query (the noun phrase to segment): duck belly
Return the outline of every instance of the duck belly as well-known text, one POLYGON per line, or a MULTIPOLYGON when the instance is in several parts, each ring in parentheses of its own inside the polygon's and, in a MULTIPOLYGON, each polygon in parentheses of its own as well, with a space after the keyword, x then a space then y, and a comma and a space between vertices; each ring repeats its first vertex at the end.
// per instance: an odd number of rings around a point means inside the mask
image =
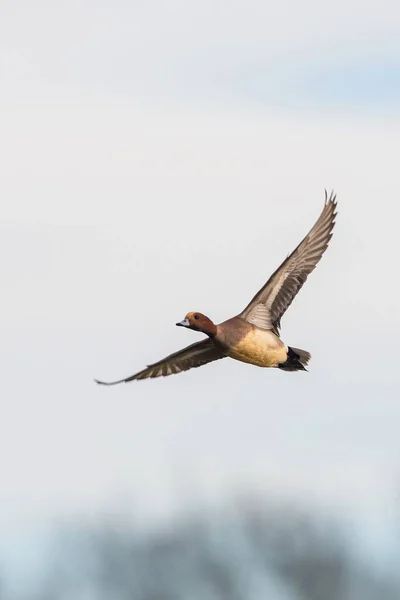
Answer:
POLYGON ((227 355, 234 359, 262 367, 275 367, 287 360, 287 346, 272 332, 254 328, 243 338, 235 345, 227 351, 227 355))

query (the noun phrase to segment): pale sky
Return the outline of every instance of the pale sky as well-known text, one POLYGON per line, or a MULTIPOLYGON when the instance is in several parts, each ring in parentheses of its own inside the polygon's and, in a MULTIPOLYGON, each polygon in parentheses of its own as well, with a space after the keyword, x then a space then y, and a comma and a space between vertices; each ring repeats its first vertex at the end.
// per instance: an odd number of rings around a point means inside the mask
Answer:
POLYGON ((330 6, 312 1, 261 2, 203 2, 71 2, 64 6, 50 2, 4 2, 0 6, 0 163, 2 298, 0 461, 0 531, 9 533, 20 524, 101 511, 127 500, 148 515, 163 514, 181 503, 217 501, 238 491, 259 491, 307 501, 372 523, 395 510, 399 468, 400 377, 396 359, 400 332, 398 266, 400 87, 399 3, 340 1, 330 6), (322 210, 325 188, 337 191, 339 215, 330 248, 281 322, 284 342, 313 352, 309 374, 259 369, 227 359, 178 376, 109 388, 96 387, 92 377, 117 380, 201 337, 174 326, 189 310, 200 310, 218 322, 239 312, 309 229, 322 210))

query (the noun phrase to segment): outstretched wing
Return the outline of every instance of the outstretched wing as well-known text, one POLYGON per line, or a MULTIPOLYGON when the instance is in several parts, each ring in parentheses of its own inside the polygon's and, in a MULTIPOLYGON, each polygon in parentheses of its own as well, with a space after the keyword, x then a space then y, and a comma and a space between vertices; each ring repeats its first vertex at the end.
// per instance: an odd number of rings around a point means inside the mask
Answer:
POLYGON ((112 382, 106 382, 95 380, 96 383, 104 385, 113 385, 134 380, 138 380, 163 376, 174 374, 204 365, 208 363, 225 357, 225 354, 215 346, 211 339, 206 339, 190 345, 183 349, 170 355, 163 359, 149 366, 145 369, 127 378, 112 382))
POLYGON ((279 267, 239 316, 258 327, 265 329, 272 330, 278 335, 282 316, 290 305, 309 275, 314 269, 325 251, 331 238, 336 216, 336 196, 332 191, 329 200, 325 191, 325 203, 324 208, 318 220, 305 238, 279 267))

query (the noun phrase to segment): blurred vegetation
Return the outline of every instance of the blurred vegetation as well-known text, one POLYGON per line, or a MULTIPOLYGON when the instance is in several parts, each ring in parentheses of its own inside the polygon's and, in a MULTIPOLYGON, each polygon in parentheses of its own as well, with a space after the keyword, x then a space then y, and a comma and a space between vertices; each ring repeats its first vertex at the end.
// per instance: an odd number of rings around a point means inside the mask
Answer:
MULTIPOLYGON (((47 571, 35 590, 31 590, 18 600, 400 600, 400 579, 380 573, 373 565, 363 563, 353 550, 344 524, 312 512, 289 506, 280 507, 260 502, 238 502, 223 510, 207 510, 176 519, 168 525, 150 530, 124 519, 61 526, 55 536, 47 571)), ((12 600, 4 594, 4 600, 12 600)))

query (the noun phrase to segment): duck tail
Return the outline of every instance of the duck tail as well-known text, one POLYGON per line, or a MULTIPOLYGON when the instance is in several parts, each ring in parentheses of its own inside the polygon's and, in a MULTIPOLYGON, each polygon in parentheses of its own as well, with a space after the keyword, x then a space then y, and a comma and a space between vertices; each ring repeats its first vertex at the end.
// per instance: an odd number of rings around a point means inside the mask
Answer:
POLYGON ((283 370, 292 371, 296 371, 300 370, 307 371, 306 366, 311 358, 311 354, 304 350, 292 347, 288 347, 287 360, 283 363, 279 364, 278 367, 283 370))

